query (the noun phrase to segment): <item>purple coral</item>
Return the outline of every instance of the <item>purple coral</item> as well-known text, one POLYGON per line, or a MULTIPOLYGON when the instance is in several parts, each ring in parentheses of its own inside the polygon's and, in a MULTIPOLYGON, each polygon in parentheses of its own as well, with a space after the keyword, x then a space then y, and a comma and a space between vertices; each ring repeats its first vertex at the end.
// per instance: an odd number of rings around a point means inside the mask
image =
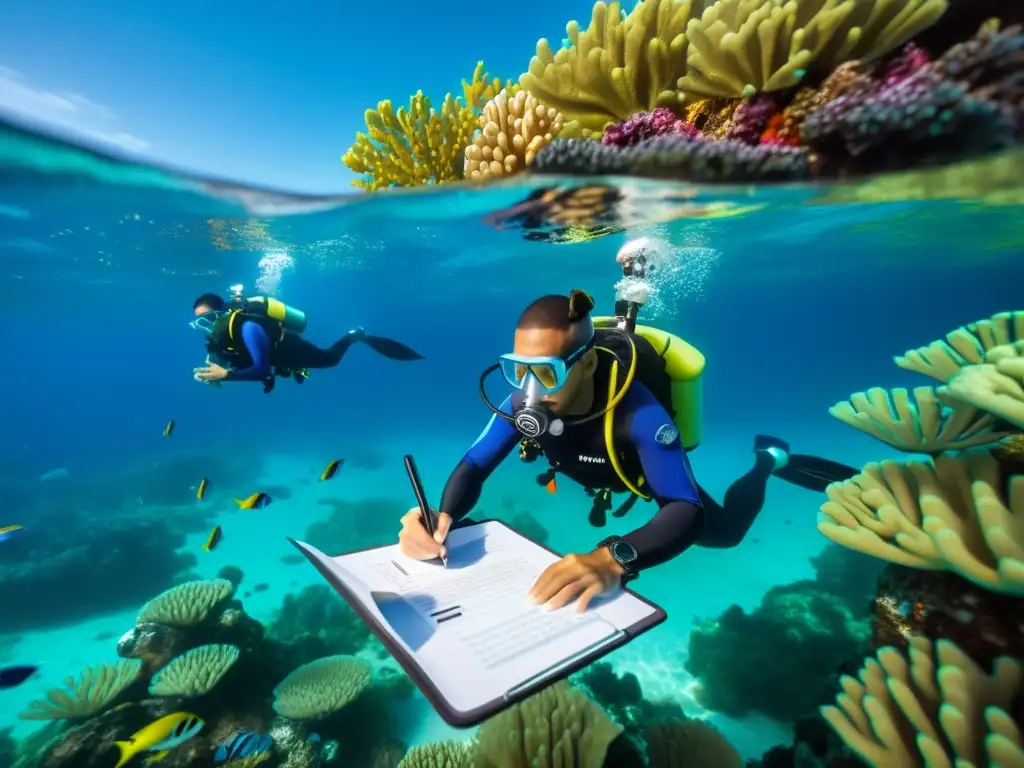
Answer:
POLYGON ((668 108, 657 108, 649 112, 641 112, 631 115, 626 121, 607 126, 601 140, 603 145, 623 147, 633 146, 647 139, 667 134, 681 134, 695 139, 699 134, 695 127, 682 121, 668 108))
POLYGON ((905 80, 930 64, 931 60, 925 52, 913 43, 908 43, 900 54, 887 64, 882 75, 882 85, 887 88, 892 87, 905 80))
POLYGON ((739 104, 733 115, 732 121, 726 133, 725 138, 739 141, 751 145, 758 145, 760 136, 765 131, 772 116, 779 112, 779 107, 774 98, 767 94, 757 94, 739 104))
POLYGON ((921 55, 910 46, 889 67, 876 87, 850 92, 810 114, 803 125, 803 138, 823 162, 820 170, 831 173, 884 171, 944 163, 1008 147, 1021 135, 1024 91, 1020 70, 1024 49, 1024 36, 1017 27, 998 32, 984 27, 973 39, 954 47, 934 63, 922 64, 921 55))
POLYGON ((679 134, 667 134, 646 140, 636 145, 623 147, 584 140, 556 139, 538 153, 530 170, 542 174, 607 175, 626 175, 706 183, 733 183, 801 180, 808 176, 807 156, 800 150, 790 147, 751 146, 736 140, 695 140, 679 134))

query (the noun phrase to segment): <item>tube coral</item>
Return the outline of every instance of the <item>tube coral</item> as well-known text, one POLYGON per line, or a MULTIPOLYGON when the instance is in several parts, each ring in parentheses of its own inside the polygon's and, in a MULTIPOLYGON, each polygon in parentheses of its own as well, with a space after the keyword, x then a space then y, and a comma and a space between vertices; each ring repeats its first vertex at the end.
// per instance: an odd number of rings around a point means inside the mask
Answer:
POLYGON ((757 92, 784 90, 797 85, 811 68, 828 70, 851 59, 876 59, 895 49, 935 22, 946 10, 948 0, 862 0, 858 2, 840 2, 836 0, 718 0, 687 25, 687 74, 678 80, 678 88, 688 96, 725 97, 750 96, 757 92))
MULTIPOLYGON (((463 81, 463 96, 453 98, 450 93, 445 96, 439 112, 433 108, 430 100, 420 90, 410 100, 409 108, 399 108, 396 113, 389 99, 379 102, 376 110, 367 110, 365 114, 367 133, 358 132, 354 143, 342 158, 346 166, 362 176, 352 182, 354 186, 372 190, 395 186, 417 186, 427 184, 438 184, 461 179, 464 172, 463 153, 478 126, 478 110, 481 104, 495 96, 503 87, 499 80, 488 81, 482 61, 477 64, 470 82, 463 81)), ((510 94, 515 88, 509 83, 504 86, 510 94)))
POLYGON ((531 169, 537 173, 592 175, 629 175, 696 182, 726 182, 791 181, 805 178, 808 173, 806 157, 799 149, 788 147, 752 146, 733 140, 697 140, 677 135, 663 135, 642 142, 632 147, 620 148, 585 140, 555 140, 539 153, 531 169))
POLYGON ((481 131, 472 144, 465 149, 465 177, 475 180, 484 180, 517 173, 532 163, 537 151, 551 141, 563 128, 563 117, 557 110, 543 106, 530 92, 521 90, 512 97, 504 89, 486 104, 479 120, 481 131))
POLYGON ((637 112, 676 105, 679 101, 675 83, 686 71, 686 24, 703 5, 702 0, 640 0, 628 15, 622 15, 619 3, 595 2, 589 27, 581 32, 578 22, 572 21, 565 27, 570 46, 554 53, 546 39, 537 42, 536 55, 518 82, 545 104, 562 112, 566 121, 577 121, 582 135, 598 137, 608 124, 625 120, 637 112))

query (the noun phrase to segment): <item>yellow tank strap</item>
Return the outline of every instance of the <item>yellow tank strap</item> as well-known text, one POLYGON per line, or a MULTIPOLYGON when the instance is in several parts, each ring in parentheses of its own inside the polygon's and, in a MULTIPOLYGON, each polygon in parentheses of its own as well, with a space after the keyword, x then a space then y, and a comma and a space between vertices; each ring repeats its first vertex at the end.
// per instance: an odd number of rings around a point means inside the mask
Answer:
POLYGON ((235 322, 241 310, 236 309, 231 311, 228 322, 228 337, 231 342, 235 342, 235 322))
MULTIPOLYGON (((627 477, 619 461, 614 440, 614 415, 616 408, 612 407, 604 414, 604 435, 606 447, 612 468, 630 491, 645 500, 649 498, 639 490, 638 486, 643 485, 644 479, 642 475, 635 486, 627 477)), ((608 394, 609 402, 615 402, 618 373, 619 364, 617 360, 612 363, 609 381, 609 390, 608 394)), ((635 370, 635 351, 634 353, 634 363, 628 373, 622 389, 618 394, 619 401, 632 383, 635 370)))

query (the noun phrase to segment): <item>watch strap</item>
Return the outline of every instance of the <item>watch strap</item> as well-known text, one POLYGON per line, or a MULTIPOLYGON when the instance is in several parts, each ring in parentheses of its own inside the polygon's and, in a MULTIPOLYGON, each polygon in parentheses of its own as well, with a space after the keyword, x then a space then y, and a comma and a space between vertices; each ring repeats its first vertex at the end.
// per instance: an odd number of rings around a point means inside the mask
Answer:
POLYGON ((598 547, 607 547, 613 558, 622 567, 624 572, 621 578, 624 584, 637 578, 639 574, 635 567, 632 563, 624 563, 615 555, 614 545, 625 540, 619 536, 610 536, 598 543, 598 547))

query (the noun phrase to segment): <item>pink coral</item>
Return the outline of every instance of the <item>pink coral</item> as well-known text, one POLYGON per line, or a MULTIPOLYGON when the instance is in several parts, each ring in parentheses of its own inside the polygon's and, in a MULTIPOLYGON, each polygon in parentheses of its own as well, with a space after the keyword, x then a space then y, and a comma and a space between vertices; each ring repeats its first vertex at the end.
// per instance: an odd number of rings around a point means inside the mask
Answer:
POLYGON ((632 146, 646 139, 668 134, 677 134, 696 139, 700 134, 695 127, 679 119, 671 110, 664 108, 657 108, 649 112, 640 112, 630 116, 626 121, 607 126, 601 139, 602 144, 621 147, 632 146))
POLYGON ((776 101, 768 94, 758 94, 741 102, 733 114, 732 121, 724 138, 737 140, 747 144, 754 145, 758 144, 760 136, 766 129, 771 118, 780 111, 776 101))
POLYGON ((882 76, 882 83, 885 88, 893 87, 922 69, 931 64, 931 60, 925 52, 913 43, 908 43, 900 54, 889 62, 884 69, 882 76))

